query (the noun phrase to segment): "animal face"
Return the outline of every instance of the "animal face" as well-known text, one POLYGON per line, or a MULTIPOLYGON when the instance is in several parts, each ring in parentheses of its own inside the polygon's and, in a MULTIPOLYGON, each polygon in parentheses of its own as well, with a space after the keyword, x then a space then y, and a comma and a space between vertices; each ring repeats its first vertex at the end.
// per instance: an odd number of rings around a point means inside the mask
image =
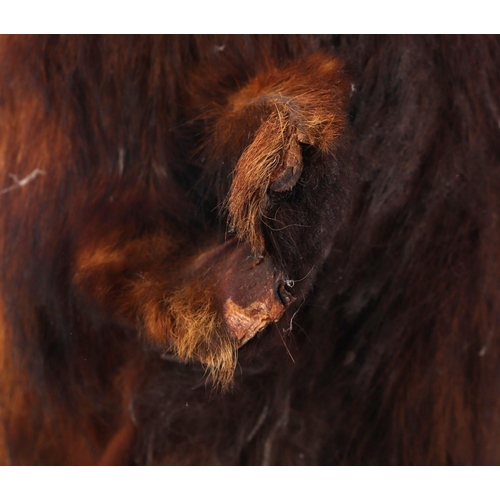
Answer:
POLYGON ((0 333, 1 337, 0 460, 7 463, 306 464, 356 463, 390 464, 498 463, 495 386, 498 375, 498 222, 498 135, 499 39, 494 37, 417 37, 237 36, 97 37, 0 37, 0 333))

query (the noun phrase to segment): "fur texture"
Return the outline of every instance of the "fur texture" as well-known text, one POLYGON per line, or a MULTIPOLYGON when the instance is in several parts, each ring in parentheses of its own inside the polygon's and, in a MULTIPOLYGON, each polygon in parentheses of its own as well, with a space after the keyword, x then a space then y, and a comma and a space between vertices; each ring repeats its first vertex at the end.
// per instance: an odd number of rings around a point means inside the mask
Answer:
POLYGON ((12 464, 499 464, 500 296, 499 233, 500 177, 500 37, 187 36, 149 37, 8 36, 0 39, 0 336, 0 460, 12 464))

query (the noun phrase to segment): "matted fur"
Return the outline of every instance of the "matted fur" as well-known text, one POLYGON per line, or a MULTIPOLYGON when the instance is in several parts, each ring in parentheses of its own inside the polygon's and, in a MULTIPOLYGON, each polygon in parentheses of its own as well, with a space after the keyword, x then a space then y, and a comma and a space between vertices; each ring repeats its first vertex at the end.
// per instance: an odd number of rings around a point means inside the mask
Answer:
POLYGON ((500 464, 498 383, 499 371, 500 268, 499 264, 500 156, 500 41, 499 37, 217 36, 120 37, 26 36, 0 38, 0 329, 1 392, 0 461, 15 464, 500 464), (295 300, 280 318, 239 350, 224 315, 224 300, 234 292, 285 285, 295 300), (245 283, 245 275, 232 272, 248 261, 241 245, 248 245, 284 283, 245 283), (240 245, 224 246, 225 239, 236 236, 240 245))

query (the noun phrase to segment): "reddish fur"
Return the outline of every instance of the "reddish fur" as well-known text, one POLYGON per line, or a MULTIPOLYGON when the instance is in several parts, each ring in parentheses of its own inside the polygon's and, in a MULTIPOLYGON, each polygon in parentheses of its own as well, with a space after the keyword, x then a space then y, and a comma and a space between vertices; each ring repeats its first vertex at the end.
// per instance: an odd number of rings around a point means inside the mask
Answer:
POLYGON ((0 335, 1 389, 0 462, 21 464, 500 464, 497 397, 500 313, 499 210, 500 39, 496 37, 349 37, 287 36, 113 37, 3 37, 0 41, 0 262, 0 335), (268 275, 294 281, 293 302, 281 318, 240 349, 225 315, 225 299, 273 286, 268 275), (270 268, 246 284, 243 264, 252 268, 252 252, 270 268), (224 391, 205 381, 206 372, 224 391), (240 242, 221 245, 234 234, 240 242))

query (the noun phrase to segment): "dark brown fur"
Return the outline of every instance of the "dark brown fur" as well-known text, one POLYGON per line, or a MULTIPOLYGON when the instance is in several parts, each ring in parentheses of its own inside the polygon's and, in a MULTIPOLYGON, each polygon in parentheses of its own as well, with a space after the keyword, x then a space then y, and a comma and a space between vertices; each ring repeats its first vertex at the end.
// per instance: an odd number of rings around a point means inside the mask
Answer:
POLYGON ((500 343, 499 191, 500 187, 500 37, 213 36, 123 37, 36 36, 0 38, 0 277, 1 393, 0 460, 12 464, 500 464, 498 384, 500 343))

